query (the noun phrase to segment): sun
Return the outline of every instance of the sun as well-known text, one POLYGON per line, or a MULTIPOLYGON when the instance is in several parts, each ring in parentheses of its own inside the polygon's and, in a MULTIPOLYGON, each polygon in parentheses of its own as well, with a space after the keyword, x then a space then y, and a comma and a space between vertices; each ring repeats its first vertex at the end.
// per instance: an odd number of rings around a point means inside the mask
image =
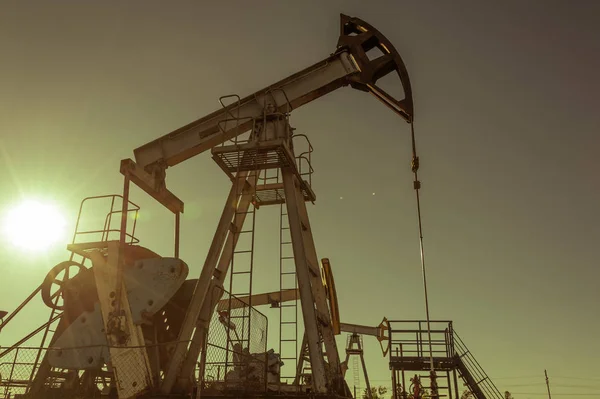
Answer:
POLYGON ((47 250, 59 242, 64 242, 66 222, 59 209, 53 203, 34 200, 26 200, 11 208, 7 213, 3 223, 3 231, 6 238, 13 244, 22 249, 35 252, 47 250))

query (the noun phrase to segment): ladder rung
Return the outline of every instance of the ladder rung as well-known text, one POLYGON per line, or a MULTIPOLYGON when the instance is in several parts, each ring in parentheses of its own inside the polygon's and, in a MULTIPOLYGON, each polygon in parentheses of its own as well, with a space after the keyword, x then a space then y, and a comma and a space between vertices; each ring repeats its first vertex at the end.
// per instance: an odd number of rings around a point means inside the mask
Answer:
POLYGON ((292 244, 292 242, 291 241, 287 241, 285 242, 281 242, 281 245, 292 244))
POLYGON ((292 256, 289 256, 285 257, 281 257, 280 259, 284 260, 287 259, 294 259, 294 257, 292 256))
POLYGON ((291 228, 287 227, 281 227, 281 230, 288 230, 291 228))
POLYGON ((294 339, 280 339, 281 342, 295 342, 298 340, 294 339))
POLYGON ((252 272, 250 271, 238 271, 236 272, 232 272, 233 275, 240 274, 248 274, 252 272))
POLYGON ((252 230, 244 230, 242 231, 241 231, 237 234, 251 233, 255 231, 252 230))
POLYGON ((249 253, 254 252, 251 250, 245 250, 241 251, 234 251, 234 254, 249 253))
POLYGON ((280 322, 280 324, 297 324, 297 322, 295 321, 284 321, 280 322))
POLYGON ((292 272, 282 272, 279 274, 284 275, 296 274, 296 272, 294 271, 292 272))
POLYGON ((236 215, 239 214, 239 215, 246 214, 250 214, 254 213, 254 210, 250 211, 248 211, 240 212, 236 211, 235 213, 236 215))

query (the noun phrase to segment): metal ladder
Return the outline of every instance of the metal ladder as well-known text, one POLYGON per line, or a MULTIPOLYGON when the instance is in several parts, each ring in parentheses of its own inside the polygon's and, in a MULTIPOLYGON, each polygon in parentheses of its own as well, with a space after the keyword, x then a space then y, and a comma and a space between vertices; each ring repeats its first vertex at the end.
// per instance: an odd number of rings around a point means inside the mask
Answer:
POLYGON ((225 365, 226 370, 240 366, 245 362, 244 356, 249 356, 251 352, 252 290, 252 284, 254 260, 255 226, 257 209, 254 202, 258 172, 248 174, 247 178, 253 180, 252 188, 249 193, 245 174, 238 171, 237 176, 234 181, 235 189, 235 210, 229 232, 233 238, 232 252, 230 265, 227 313, 228 322, 226 326, 227 338, 226 346, 227 350, 225 365), (249 203, 242 198, 250 195, 252 199, 249 203), (247 303, 241 303, 240 297, 247 297, 247 303))
MULTIPOLYGON (((285 372, 280 375, 281 380, 295 380, 296 367, 298 360, 298 299, 296 296, 295 300, 288 302, 281 302, 279 305, 279 352, 281 360, 284 364, 281 370, 285 372)), ((297 290, 298 286, 290 230, 285 204, 280 204, 280 249, 279 253, 280 257, 279 263, 280 271, 280 299, 283 295, 283 292, 290 289, 297 290)))
POLYGON ((353 359, 353 383, 355 388, 357 392, 358 393, 362 394, 360 387, 359 363, 359 361, 358 356, 354 356, 353 359))

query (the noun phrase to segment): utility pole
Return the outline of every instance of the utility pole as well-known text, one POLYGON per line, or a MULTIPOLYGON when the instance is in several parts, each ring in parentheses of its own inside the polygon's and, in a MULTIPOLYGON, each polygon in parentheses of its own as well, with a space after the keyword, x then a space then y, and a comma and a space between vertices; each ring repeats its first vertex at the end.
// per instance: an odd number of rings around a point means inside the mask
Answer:
POLYGON ((545 376, 546 382, 548 393, 548 398, 551 399, 551 394, 549 384, 549 380, 547 372, 547 370, 543 370, 545 371, 545 376))

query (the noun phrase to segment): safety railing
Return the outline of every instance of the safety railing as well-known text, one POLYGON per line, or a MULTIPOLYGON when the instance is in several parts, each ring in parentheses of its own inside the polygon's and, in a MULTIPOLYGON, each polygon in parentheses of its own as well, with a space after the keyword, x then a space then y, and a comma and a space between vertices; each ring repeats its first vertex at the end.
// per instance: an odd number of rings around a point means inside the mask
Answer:
MULTIPOLYGON (((40 368, 39 355, 45 356, 48 352, 48 348, 36 347, 15 347, 14 350, 3 350, 0 356, 0 399, 7 399, 26 394, 30 389, 40 368)), ((60 377, 67 374, 65 373, 52 370, 43 385, 49 388, 57 388, 65 379, 60 377)))
POLYGON ((306 181, 312 187, 312 176, 314 172, 312 165, 312 154, 314 150, 312 145, 308 137, 304 134, 295 134, 291 137, 294 142, 294 146, 297 147, 297 140, 294 140, 300 138, 304 140, 306 147, 304 151, 299 153, 296 157, 296 163, 298 170, 298 172, 302 180, 306 181))
POLYGON ((201 366, 199 373, 199 387, 204 394, 212 394, 216 395, 234 392, 266 392, 267 384, 272 378, 275 364, 273 351, 267 351, 267 340, 268 322, 266 316, 247 304, 244 300, 231 295, 220 288, 223 293, 211 320, 209 330, 206 349, 202 355, 201 366))
MULTIPOLYGON (((89 197, 82 200, 79 210, 72 242, 74 244, 85 242, 104 242, 112 239, 118 240, 120 236, 120 223, 123 211, 122 207, 123 195, 113 194, 111 195, 105 195, 89 197), (108 212, 105 213, 100 209, 108 207, 108 212), (97 207, 91 208, 91 200, 97 207)), ((128 217, 132 218, 131 231, 126 233, 127 243, 132 244, 140 242, 135 236, 135 231, 140 208, 137 204, 128 201, 126 213, 128 217)))
POLYGON ((451 321, 430 321, 430 327, 431 339, 430 341, 426 321, 418 320, 408 320, 404 321, 389 321, 390 359, 408 357, 423 358, 427 363, 431 355, 435 358, 452 358, 454 355, 454 346, 452 336, 453 329, 451 321))
POLYGON ((390 363, 420 364, 423 369, 428 369, 430 365, 430 358, 433 357, 435 369, 442 365, 446 368, 458 369, 461 377, 477 399, 503 399, 502 395, 454 329, 451 321, 431 321, 429 331, 426 320, 407 320, 403 321, 389 321, 390 363))
POLYGON ((477 398, 480 399, 481 394, 488 399, 501 399, 504 397, 486 373, 456 332, 454 330, 453 335, 456 351, 456 356, 458 360, 460 372, 463 378, 477 398))
POLYGON ((219 103, 226 112, 227 117, 217 123, 217 125, 221 134, 226 135, 229 130, 234 129, 234 137, 221 143, 221 146, 230 145, 238 145, 248 143, 250 140, 250 135, 254 130, 255 120, 251 117, 240 117, 240 111, 241 99, 239 95, 235 94, 221 96, 219 99, 219 103), (249 133, 243 134, 239 131, 241 125, 248 122, 252 122, 251 128, 249 129, 249 133), (229 99, 235 99, 235 101, 228 104, 224 102, 229 99), (231 127, 232 122, 236 126, 231 127))
MULTIPOLYGON (((232 139, 222 141, 221 146, 230 145, 239 145, 247 143, 253 140, 252 134, 255 130, 256 122, 256 118, 249 116, 240 116, 241 100, 240 96, 236 94, 232 94, 222 96, 218 99, 221 106, 226 112, 226 118, 221 120, 217 124, 218 128, 221 134, 233 135, 232 139), (240 131, 240 126, 245 126, 244 132, 240 131), (226 105, 226 100, 234 99, 226 105), (245 125, 251 122, 250 126, 245 125), (233 122, 234 126, 230 126, 233 122), (234 131, 231 134, 230 130, 234 131)), ((265 127, 267 119, 278 118, 288 118, 293 108, 285 91, 280 88, 272 88, 265 92, 261 99, 254 97, 258 104, 263 103, 262 123, 265 127), (281 103, 275 98, 275 93, 281 93, 284 101, 285 109, 280 112, 275 104, 281 103), (271 97, 272 103, 267 103, 266 98, 271 97), (270 108, 267 104, 271 104, 270 108)))
POLYGON ((208 343, 206 350, 206 361, 203 376, 201 376, 200 386, 204 394, 223 394, 235 392, 242 392, 246 393, 255 392, 266 392, 268 376, 268 352, 256 353, 252 353, 246 348, 241 348, 234 346, 234 348, 227 348, 208 343))
POLYGON ((5 355, 0 357, 0 399, 8 398, 25 393, 31 382, 31 376, 35 368, 35 358, 40 348, 26 348, 18 347, 11 351, 4 351, 5 355))
MULTIPOLYGON (((95 345, 72 347, 18 347, 11 351, 3 351, 4 355, 0 357, 0 399, 11 399, 18 395, 30 394, 32 399, 39 399, 49 397, 100 397, 100 393, 116 389, 113 380, 113 374, 103 362, 92 367, 81 369, 52 367, 50 359, 60 358, 72 364, 84 364, 89 365, 91 354, 100 354, 105 363, 110 361, 110 351, 116 349, 126 351, 143 348, 147 353, 152 362, 151 370, 157 383, 164 372, 165 362, 159 360, 156 354, 167 353, 177 342, 156 343, 143 346, 128 346, 112 347, 105 345, 95 345), (44 362, 36 362, 36 358, 41 351, 44 362)), ((140 376, 138 363, 132 362, 119 369, 120 380, 132 380, 140 376)))

